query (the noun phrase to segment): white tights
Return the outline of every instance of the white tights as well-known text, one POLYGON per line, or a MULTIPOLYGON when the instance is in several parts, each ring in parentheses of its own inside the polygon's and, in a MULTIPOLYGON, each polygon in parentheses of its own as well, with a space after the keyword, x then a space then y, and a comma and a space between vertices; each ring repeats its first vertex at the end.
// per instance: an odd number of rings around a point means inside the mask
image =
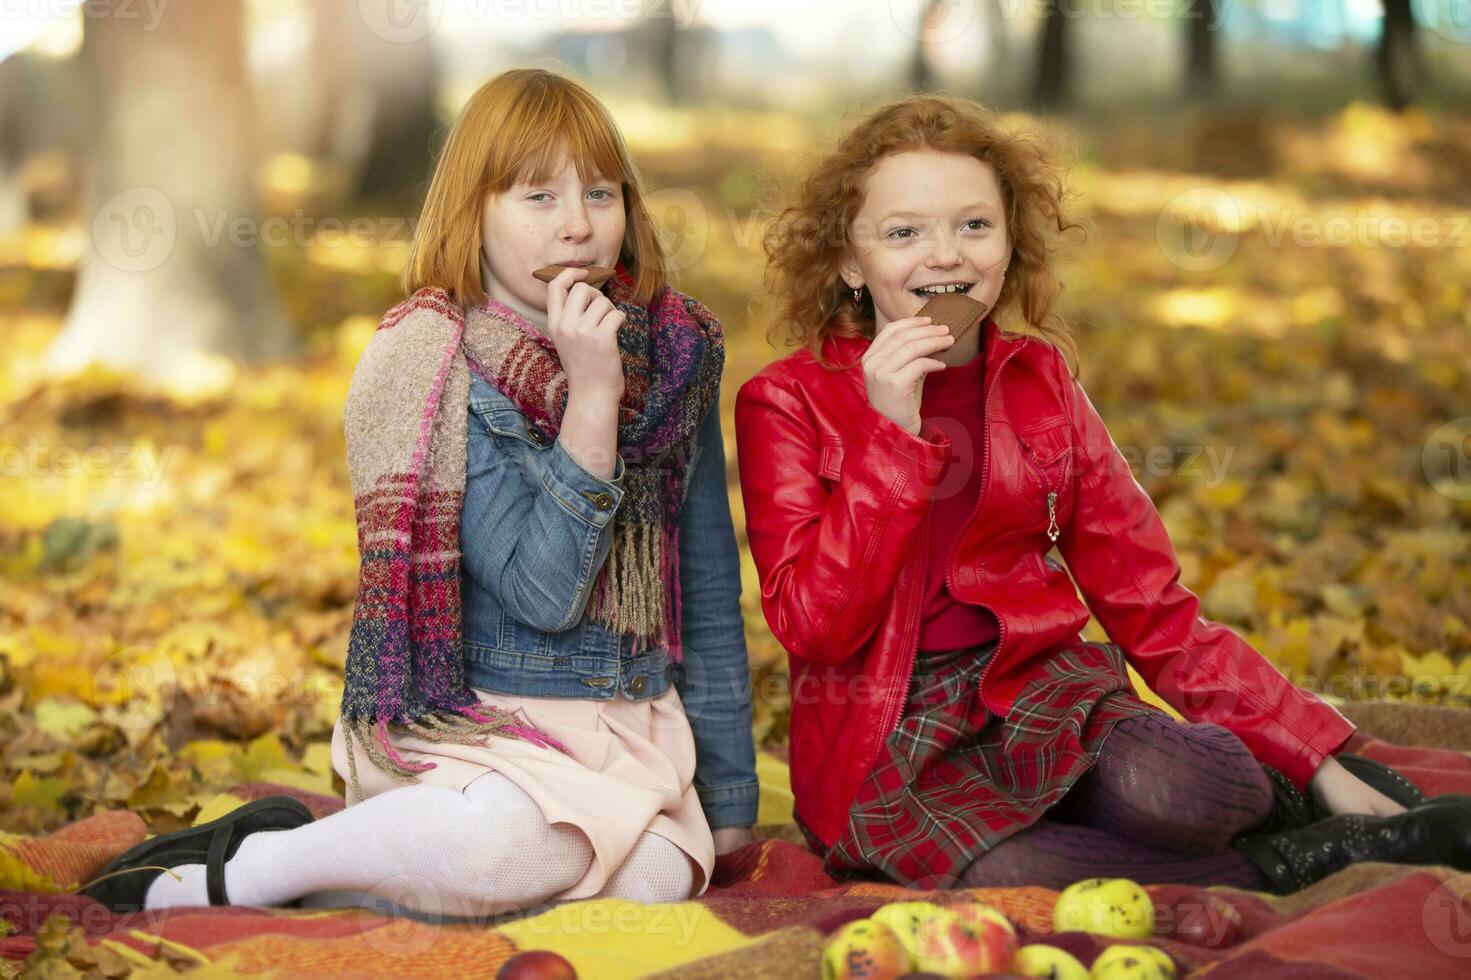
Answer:
MULTIPOLYGON (((305 826, 285 831, 258 832, 247 837, 225 867, 226 892, 234 905, 273 906, 301 899, 303 907, 361 906, 368 897, 388 901, 390 913, 432 918, 479 918, 528 908, 572 886, 583 876, 594 856, 588 836, 570 824, 550 824, 532 798, 501 773, 491 771, 473 780, 462 793, 446 787, 417 784, 386 791, 305 826)), ((663 837, 645 831, 599 894, 654 903, 688 899, 693 883, 693 866, 682 850, 663 837)), ((204 864, 175 866, 182 881, 161 873, 149 887, 144 908, 208 904, 204 864)))

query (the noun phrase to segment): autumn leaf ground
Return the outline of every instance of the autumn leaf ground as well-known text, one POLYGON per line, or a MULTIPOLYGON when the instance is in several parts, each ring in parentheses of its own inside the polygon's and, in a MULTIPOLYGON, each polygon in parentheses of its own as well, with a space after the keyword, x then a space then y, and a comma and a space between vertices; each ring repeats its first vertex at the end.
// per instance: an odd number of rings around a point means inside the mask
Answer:
MULTIPOLYGON (((1470 119, 1351 108, 1320 120, 1185 114, 1170 124, 1119 116, 1053 132, 1076 141, 1075 208, 1089 232, 1066 256, 1064 309, 1078 329, 1084 383, 1168 524, 1180 554, 1183 581, 1203 597, 1206 614, 1237 629, 1293 677, 1336 698, 1411 698, 1465 706, 1471 698, 1471 260, 1470 119)), ((39 833, 102 809, 134 808, 159 832, 196 821, 235 782, 260 778, 338 794, 326 747, 338 704, 356 574, 356 540, 340 425, 351 368, 383 311, 393 304, 404 241, 316 240, 269 249, 270 265, 308 348, 298 364, 248 369, 204 359, 189 383, 153 391, 97 370, 63 382, 41 378, 38 358, 62 321, 81 249, 81 222, 37 224, 0 244, 0 291, 6 347, 0 385, 0 828, 39 833)), ((729 455, 731 395, 775 351, 765 343, 759 242, 773 184, 798 164, 809 121, 775 114, 728 120, 640 115, 628 130, 652 186, 693 191, 704 214, 665 213, 693 260, 679 281, 720 315, 731 339, 724 398, 729 455)), ((760 743, 779 746, 786 732, 785 659, 763 624, 742 533, 746 610, 760 743)), ((289 163, 266 168, 269 207, 284 214, 313 202, 289 163)), ((730 485, 739 533, 743 522, 734 471, 730 485)))

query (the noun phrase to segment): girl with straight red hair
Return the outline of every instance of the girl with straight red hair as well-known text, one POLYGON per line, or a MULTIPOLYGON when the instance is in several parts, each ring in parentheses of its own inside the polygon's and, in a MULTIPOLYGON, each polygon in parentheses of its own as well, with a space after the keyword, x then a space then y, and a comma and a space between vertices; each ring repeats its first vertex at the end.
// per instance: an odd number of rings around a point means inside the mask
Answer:
POLYGON ((721 325, 700 302, 672 288, 636 170, 608 110, 576 81, 543 70, 511 70, 487 82, 464 106, 437 162, 402 281, 406 298, 385 314, 354 371, 344 416, 360 554, 359 580, 331 761, 346 784, 346 809, 316 821, 301 803, 284 795, 255 800, 210 823, 148 840, 121 856, 85 892, 117 911, 201 904, 332 905, 375 898, 402 913, 472 919, 591 896, 679 902, 706 890, 716 854, 748 843, 758 805, 737 550, 729 507, 718 403, 725 350, 721 325))
POLYGON ((768 625, 790 655, 790 759, 797 823, 830 872, 926 888, 1035 884, 1058 888, 1094 876, 1293 891, 1359 859, 1471 866, 1471 797, 1426 800, 1399 774, 1342 751, 1355 727, 1317 696, 1296 687, 1236 633, 1201 616, 1160 518, 1076 377, 1074 343, 1052 306, 1061 286, 1052 263, 1058 238, 1070 230, 1062 171, 1043 145, 970 100, 926 94, 876 109, 811 166, 766 239, 769 283, 799 350, 766 367, 738 391, 735 425, 747 530, 768 625), (979 304, 980 322, 918 315, 937 294, 960 294, 979 304), (1189 721, 1182 723, 1134 695, 1126 663, 1189 721), (1092 611, 1114 642, 1085 642, 1079 634, 1092 611))

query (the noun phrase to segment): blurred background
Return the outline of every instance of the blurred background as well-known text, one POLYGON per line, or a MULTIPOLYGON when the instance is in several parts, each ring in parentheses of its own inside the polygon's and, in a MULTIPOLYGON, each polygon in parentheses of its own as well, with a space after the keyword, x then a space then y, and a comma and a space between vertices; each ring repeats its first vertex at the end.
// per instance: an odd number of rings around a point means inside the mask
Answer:
MULTIPOLYGON (((396 285, 438 147, 466 96, 501 69, 535 65, 574 74, 606 101, 629 141, 684 288, 715 310, 729 337, 724 403, 731 497, 742 547, 757 742, 781 758, 787 719, 786 659, 765 628, 745 539, 729 414, 738 385, 785 349, 768 343, 761 235, 800 166, 862 112, 906 92, 931 89, 972 96, 1041 131, 1070 154, 1074 212, 1090 231, 1065 257, 1063 310, 1079 336, 1082 381, 1173 533, 1187 587, 1295 680, 1333 699, 1471 703, 1471 0, 110 0, 6 0, 0 4, 0 778, 0 827, 47 829, 100 809, 135 808, 159 831, 189 822, 199 800, 247 778, 340 794, 327 758, 356 586, 357 548, 340 418, 351 372, 379 317, 402 297, 396 285)), ((763 795, 763 822, 783 819, 780 786, 763 795)))

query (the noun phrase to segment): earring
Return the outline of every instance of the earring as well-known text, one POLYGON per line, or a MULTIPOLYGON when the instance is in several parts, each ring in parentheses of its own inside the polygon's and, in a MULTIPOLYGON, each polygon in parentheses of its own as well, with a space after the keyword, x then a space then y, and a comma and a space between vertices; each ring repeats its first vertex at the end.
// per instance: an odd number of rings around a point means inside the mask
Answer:
POLYGON ((862 294, 862 286, 853 288, 852 293, 852 301, 855 307, 861 306, 862 294))

